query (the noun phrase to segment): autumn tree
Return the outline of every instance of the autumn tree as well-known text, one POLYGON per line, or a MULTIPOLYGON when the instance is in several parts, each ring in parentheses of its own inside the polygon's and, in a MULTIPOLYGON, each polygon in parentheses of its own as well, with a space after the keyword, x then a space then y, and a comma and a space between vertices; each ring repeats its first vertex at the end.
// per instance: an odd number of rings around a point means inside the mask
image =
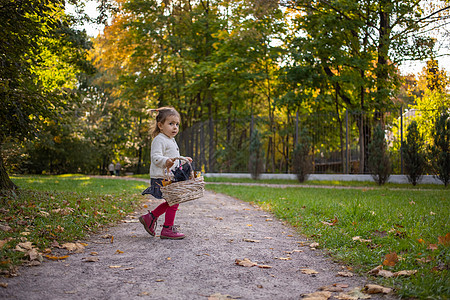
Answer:
MULTIPOLYGON (((89 46, 86 42, 86 35, 81 32, 70 29, 70 21, 64 13, 64 1, 24 1, 1 2, 0 7, 0 60, 2 67, 0 71, 0 148, 7 141, 13 139, 17 142, 38 135, 42 123, 56 117, 58 112, 70 106, 73 98, 71 89, 75 87, 76 81, 75 75, 78 70, 87 70, 89 64, 85 64, 85 49, 89 46)), ((4 167, 3 158, 0 158, 0 189, 12 189, 17 188, 9 178, 4 167)))

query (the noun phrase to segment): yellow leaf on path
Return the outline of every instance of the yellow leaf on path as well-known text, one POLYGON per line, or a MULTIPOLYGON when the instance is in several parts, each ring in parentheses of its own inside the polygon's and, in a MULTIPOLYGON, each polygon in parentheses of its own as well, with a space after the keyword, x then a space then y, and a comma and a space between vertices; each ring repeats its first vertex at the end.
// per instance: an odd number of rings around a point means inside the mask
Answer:
POLYGON ((116 250, 116 254, 123 254, 124 252, 120 250, 116 250))
POLYGON ((8 283, 0 282, 0 286, 4 288, 7 288, 8 287, 8 283))
POLYGON ((247 224, 248 227, 254 226, 251 224, 247 224))
POLYGON ((260 268, 267 269, 269 268, 272 268, 272 266, 268 265, 256 265, 260 268))
POLYGON ((62 244, 61 247, 66 249, 70 252, 79 253, 85 252, 84 251, 85 246, 81 243, 64 243, 66 244, 62 244))
POLYGON ((43 256, 51 260, 61 260, 65 259, 69 257, 68 255, 62 256, 57 256, 45 255, 43 256))
POLYGON ((391 288, 387 288, 379 285, 371 284, 367 284, 365 287, 365 291, 369 294, 377 294, 381 293, 386 294, 390 293, 392 290, 391 288))
POLYGON ((123 266, 119 265, 113 265, 109 266, 109 268, 120 268, 123 266))
POLYGON ((95 256, 99 255, 97 254, 99 253, 94 251, 90 253, 90 255, 95 256))
POLYGON ((291 260, 291 257, 275 257, 275 259, 284 260, 291 260))
POLYGON ((395 266, 398 261, 398 257, 396 252, 392 252, 390 253, 385 255, 385 260, 383 261, 383 265, 388 266, 395 266))
POLYGON ((235 262, 235 264, 240 265, 238 266, 251 267, 257 265, 257 263, 253 262, 249 259, 247 258, 245 258, 241 260, 240 259, 236 259, 235 262))
POLYGON ((313 275, 311 274, 316 274, 320 273, 315 270, 311 269, 308 269, 304 268, 306 269, 301 269, 301 272, 304 274, 313 275))
POLYGON ((303 294, 302 296, 304 297, 301 299, 318 300, 325 300, 329 299, 332 295, 332 293, 327 291, 322 291, 320 292, 316 292, 308 294, 303 294))

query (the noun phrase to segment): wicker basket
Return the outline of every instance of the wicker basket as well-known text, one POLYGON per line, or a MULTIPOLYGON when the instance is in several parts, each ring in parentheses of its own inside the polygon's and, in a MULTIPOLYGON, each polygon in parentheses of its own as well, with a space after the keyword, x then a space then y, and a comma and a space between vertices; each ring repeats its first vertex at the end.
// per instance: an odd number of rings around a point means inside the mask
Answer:
MULTIPOLYGON (((195 200, 203 197, 204 193, 204 188, 205 184, 204 179, 202 176, 194 178, 194 173, 192 172, 189 180, 175 182, 168 185, 160 188, 163 195, 163 197, 170 206, 184 202, 195 200)), ((178 158, 176 159, 186 160, 182 158, 178 158)))

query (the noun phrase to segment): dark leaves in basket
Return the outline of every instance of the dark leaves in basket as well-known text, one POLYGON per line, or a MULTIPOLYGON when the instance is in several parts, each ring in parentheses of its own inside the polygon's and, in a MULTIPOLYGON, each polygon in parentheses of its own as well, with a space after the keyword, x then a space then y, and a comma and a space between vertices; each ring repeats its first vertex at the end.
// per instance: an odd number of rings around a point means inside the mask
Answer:
POLYGON ((189 180, 192 172, 192 168, 190 164, 189 163, 185 163, 185 164, 179 166, 174 170, 172 170, 172 172, 174 176, 173 182, 189 180))

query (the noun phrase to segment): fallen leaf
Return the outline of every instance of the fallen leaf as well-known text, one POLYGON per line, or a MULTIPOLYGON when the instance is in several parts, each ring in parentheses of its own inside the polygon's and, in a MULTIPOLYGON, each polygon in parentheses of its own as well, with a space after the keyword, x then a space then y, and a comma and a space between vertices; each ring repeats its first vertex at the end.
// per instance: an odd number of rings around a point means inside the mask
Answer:
POLYGON ((383 276, 381 277, 388 278, 393 277, 393 272, 386 270, 381 270, 376 274, 379 276, 383 276))
POLYGON ((399 271, 394 273, 393 274, 394 277, 405 276, 411 276, 417 273, 419 271, 415 270, 401 270, 403 271, 399 271))
POLYGON ((377 275, 379 272, 380 271, 382 270, 383 266, 384 265, 380 265, 376 267, 368 272, 369 275, 377 275))
POLYGON ((365 242, 370 243, 373 241, 370 239, 363 239, 359 236, 356 236, 351 239, 354 241, 359 241, 364 243, 365 242))
POLYGON ((66 249, 70 252, 76 253, 80 253, 84 252, 84 250, 85 246, 83 244, 79 243, 64 243, 66 244, 62 244, 61 247, 66 249))
POLYGON ((90 255, 95 256, 99 255, 97 254, 99 253, 94 251, 90 253, 90 255))
POLYGON ((3 240, 0 240, 0 249, 4 247, 5 244, 12 240, 12 238, 10 237, 3 240))
POLYGON ((357 299, 367 299, 371 298, 371 296, 363 293, 361 292, 361 288, 359 287, 355 287, 350 291, 345 294, 349 295, 351 297, 355 297, 357 299))
POLYGON ((285 261, 290 260, 291 260, 291 257, 275 257, 275 259, 283 260, 287 260, 285 261))
POLYGON ((219 300, 234 299, 238 299, 241 297, 237 297, 237 298, 230 295, 223 295, 219 293, 215 293, 215 294, 209 296, 208 299, 209 300, 219 300))
POLYGON ((312 243, 309 245, 311 249, 312 248, 317 248, 319 245, 319 243, 315 242, 313 243, 312 243))
POLYGON ((392 290, 391 288, 387 288, 379 285, 371 284, 367 284, 365 287, 365 291, 369 294, 376 294, 380 293, 387 294, 391 292, 392 290))
POLYGON ((343 300, 358 300, 359 298, 359 297, 347 294, 347 293, 342 292, 340 293, 336 296, 335 297, 336 299, 343 300))
POLYGON ((438 249, 438 245, 436 244, 428 244, 430 245, 426 248, 429 250, 437 250, 438 249))
POLYGON ((139 292, 138 296, 146 296, 150 295, 150 293, 146 291, 144 291, 140 293, 139 292))
POLYGON ((251 267, 257 265, 257 263, 253 262, 249 259, 247 258, 242 259, 244 260, 237 259, 235 260, 235 264, 246 267, 251 267))
POLYGON ((319 291, 321 292, 316 292, 308 294, 303 294, 302 296, 304 297, 301 299, 320 300, 325 300, 329 299, 332 295, 332 293, 327 291, 319 291))
POLYGON ((268 265, 256 265, 260 268, 267 269, 269 268, 272 268, 272 266, 268 265))
POLYGON ((110 266, 108 267, 110 268, 114 268, 112 269, 116 268, 120 268, 123 266, 119 265, 112 265, 110 266))
POLYGON ((307 274, 309 275, 316 274, 320 273, 318 271, 311 269, 303 268, 305 269, 300 269, 303 274, 307 274))
POLYGON ((438 244, 444 245, 445 246, 449 246, 450 244, 450 233, 448 233, 444 236, 439 236, 438 239, 438 244))
POLYGON ((385 260, 383 261, 383 265, 388 266, 395 266, 398 261, 398 257, 396 252, 392 252, 390 253, 385 255, 385 260))
POLYGON ((338 274, 336 275, 343 277, 352 277, 355 275, 351 272, 338 272, 338 274))
POLYGON ((99 260, 99 258, 95 257, 88 257, 83 259, 85 260, 83 261, 88 262, 98 262, 99 260))
POLYGON ((321 221, 321 223, 325 225, 332 226, 336 225, 338 222, 338 220, 336 216, 333 220, 330 221, 332 222, 321 221))
POLYGON ((0 224, 0 230, 7 232, 11 232, 14 230, 8 225, 0 224))
POLYGON ((120 250, 116 250, 116 254, 123 254, 124 252, 120 250))
POLYGON ((61 260, 65 259, 69 257, 68 255, 60 256, 54 256, 48 255, 44 255, 44 257, 48 258, 46 259, 55 260, 61 260))
POLYGON ((32 242, 21 242, 23 243, 18 243, 17 247, 16 245, 16 250, 22 252, 26 252, 26 250, 30 250, 34 247, 32 247, 32 242))
POLYGON ((255 243, 259 243, 260 241, 261 240, 247 239, 243 239, 243 241, 248 242, 255 243))
POLYGON ((8 283, 2 282, 0 282, 0 287, 7 288, 8 287, 8 283))
POLYGON ((333 292, 342 292, 343 290, 343 288, 341 287, 330 285, 332 286, 323 286, 319 288, 319 290, 333 292))

